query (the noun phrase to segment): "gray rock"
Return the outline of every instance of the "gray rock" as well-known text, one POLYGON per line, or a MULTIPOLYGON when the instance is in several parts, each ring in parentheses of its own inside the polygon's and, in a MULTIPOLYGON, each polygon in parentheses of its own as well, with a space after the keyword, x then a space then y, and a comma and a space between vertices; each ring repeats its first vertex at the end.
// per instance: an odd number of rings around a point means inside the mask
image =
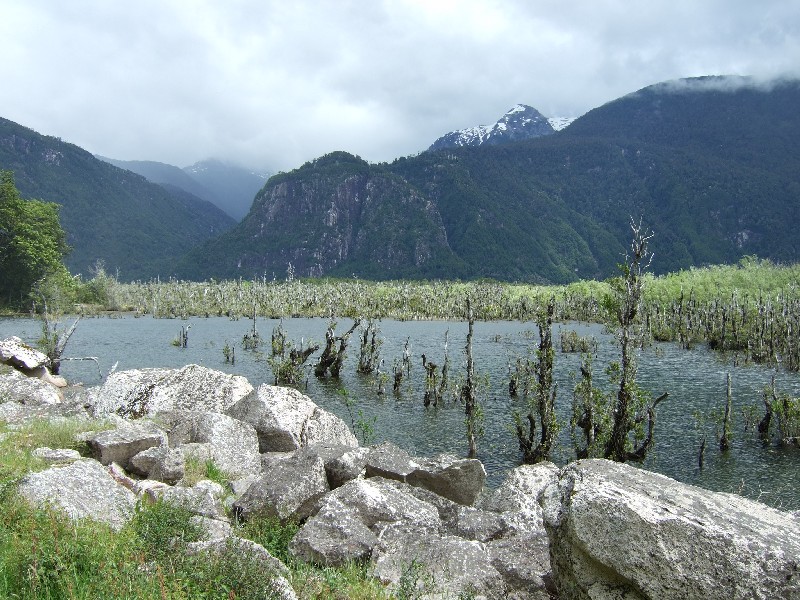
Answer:
POLYGON ((373 549, 378 543, 378 538, 363 522, 356 511, 352 510, 335 497, 328 497, 319 511, 295 536, 288 547, 293 556, 303 561, 321 565, 340 566, 352 561, 362 561, 368 559, 373 549))
POLYGON ((481 462, 475 459, 462 459, 445 453, 433 458, 413 458, 404 450, 388 442, 370 448, 365 461, 365 474, 366 478, 378 476, 403 482, 416 487, 422 487, 460 504, 469 505, 473 504, 483 489, 486 477, 486 472, 481 462))
POLYGON ((508 590, 508 597, 529 600, 548 600, 557 595, 551 572, 549 556, 549 541, 543 526, 537 531, 516 533, 510 536, 489 540, 485 544, 491 563, 503 578, 508 590))
POLYGON ((183 451, 179 448, 173 449, 163 446, 154 446, 136 454, 129 461, 131 471, 140 476, 173 485, 184 477, 185 469, 185 463, 183 451))
POLYGON ((192 487, 169 486, 163 487, 150 487, 145 491, 151 501, 161 500, 183 508, 195 514, 213 519, 227 519, 221 500, 224 494, 224 490, 220 484, 203 479, 192 487))
POLYGON ((94 416, 103 416, 110 413, 116 413, 131 418, 154 415, 159 412, 177 409, 223 412, 254 389, 244 377, 231 375, 197 365, 188 365, 178 369, 144 369, 123 371, 112 373, 102 386, 89 390, 88 399, 94 416))
POLYGON ((341 419, 319 407, 306 396, 294 389, 267 385, 261 385, 255 392, 242 399, 226 411, 228 415, 251 424, 257 430, 261 453, 275 451, 284 452, 319 443, 358 447, 358 441, 341 419))
POLYGON ((376 477, 371 479, 355 479, 327 494, 322 500, 320 510, 306 522, 289 545, 291 554, 300 559, 325 565, 340 566, 352 560, 362 560, 369 556, 377 544, 384 529, 390 525, 399 523, 408 530, 440 532, 443 526, 436 507, 414 496, 410 486, 376 477))
POLYGON ((317 456, 296 455, 273 461, 266 467, 261 475, 233 505, 234 513, 245 521, 255 515, 261 515, 278 518, 282 522, 305 519, 318 510, 318 500, 329 491, 323 460, 317 456))
POLYGON ((486 472, 481 462, 476 459, 465 459, 446 454, 442 454, 430 459, 422 459, 418 468, 408 476, 407 481, 412 486, 425 488, 453 501, 465 505, 472 505, 481 493, 486 479, 486 472))
POLYGON ((186 455, 207 455, 223 471, 230 476, 237 477, 259 473, 261 469, 261 461, 258 449, 258 439, 254 428, 249 424, 221 413, 209 412, 183 412, 182 418, 174 422, 168 432, 170 447, 183 447, 186 455), (197 453, 195 448, 188 447, 189 444, 206 444, 206 449, 197 453))
POLYGON ((166 445, 168 435, 151 421, 137 421, 135 422, 124 422, 116 429, 93 433, 85 438, 95 458, 105 466, 115 461, 126 470, 130 470, 130 460, 136 455, 146 449, 166 445))
POLYGON ((360 447, 350 449, 339 456, 326 462, 326 471, 331 489, 335 489, 354 479, 360 478, 365 476, 366 468, 366 462, 369 452, 368 448, 360 447))
POLYGON ((48 447, 40 447, 33 450, 32 455, 43 460, 47 463, 53 465, 61 465, 73 463, 81 459, 80 453, 76 450, 72 449, 52 449, 48 447))
POLYGON ((490 599, 504 599, 508 597, 508 590, 501 575, 492 564, 484 545, 476 541, 469 541, 452 535, 429 532, 410 531, 401 527, 391 526, 383 532, 380 545, 376 547, 372 557, 371 573, 391 588, 395 588, 402 583, 406 587, 410 586, 423 598, 454 598, 464 594, 490 599))
POLYGON ((24 342, 18 336, 12 336, 0 341, 0 362, 10 365, 18 369, 29 371, 41 366, 45 366, 50 363, 47 355, 33 348, 24 342))
POLYGON ((73 519, 89 518, 104 523, 118 530, 132 517, 135 503, 135 495, 129 490, 119 485, 99 462, 91 459, 83 459, 67 466, 50 468, 44 471, 27 475, 20 483, 18 489, 21 496, 37 506, 49 505, 62 511, 73 519))
POLYGON ((557 481, 560 470, 554 463, 544 462, 533 465, 522 465, 509 471, 500 486, 492 492, 481 498, 479 506, 485 510, 501 513, 505 521, 513 532, 528 533, 532 532, 544 534, 541 500, 545 489, 551 484, 557 481))
POLYGON ((60 404, 63 400, 63 395, 57 388, 39 379, 28 377, 16 371, 12 371, 6 374, 0 375, 0 403, 15 402, 24 406, 39 407, 60 404))
POLYGON ((703 599, 800 598, 800 522, 791 515, 731 494, 714 493, 627 465, 600 460, 585 460, 568 465, 562 472, 558 483, 548 487, 543 497, 545 526, 549 535, 553 577, 561 597, 579 600, 593 598, 703 599))
POLYGON ((194 515, 189 521, 201 529, 201 541, 210 542, 218 542, 226 540, 233 533, 233 529, 230 523, 225 520, 215 519, 199 515, 194 515))

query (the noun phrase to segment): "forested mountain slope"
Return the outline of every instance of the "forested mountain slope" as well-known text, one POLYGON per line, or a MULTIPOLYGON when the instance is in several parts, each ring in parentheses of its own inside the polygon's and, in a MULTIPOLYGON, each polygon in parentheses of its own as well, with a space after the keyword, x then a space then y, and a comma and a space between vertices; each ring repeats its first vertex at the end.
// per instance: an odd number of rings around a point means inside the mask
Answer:
POLYGON ((32 130, 5 119, 0 119, 0 168, 13 171, 17 187, 24 197, 50 201, 61 205, 60 219, 72 250, 65 261, 71 272, 87 274, 98 260, 104 261, 106 269, 126 280, 167 275, 176 257, 184 254, 193 247, 231 227, 235 221, 212 204, 189 195, 174 196, 160 186, 149 182, 143 177, 101 161, 85 150, 57 138, 41 135, 32 130))
POLYGON ((732 262, 747 254, 791 263, 800 259, 796 232, 800 224, 800 104, 800 86, 794 81, 764 87, 744 78, 701 78, 651 86, 591 111, 564 130, 548 136, 500 146, 461 147, 429 152, 375 166, 343 153, 335 153, 269 180, 241 225, 192 253, 175 271, 193 278, 282 275, 291 261, 298 276, 347 275, 376 278, 417 277, 468 278, 489 277, 504 280, 565 282, 580 278, 601 278, 613 275, 624 254, 630 234, 629 220, 641 218, 654 232, 655 272, 665 272, 702 264, 732 262))

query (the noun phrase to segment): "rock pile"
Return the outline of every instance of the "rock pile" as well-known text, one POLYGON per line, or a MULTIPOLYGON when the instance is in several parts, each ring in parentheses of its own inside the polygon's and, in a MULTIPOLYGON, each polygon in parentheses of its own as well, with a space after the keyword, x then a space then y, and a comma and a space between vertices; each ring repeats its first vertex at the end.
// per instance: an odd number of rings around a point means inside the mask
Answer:
POLYGON ((253 390, 244 379, 191 365, 182 369, 150 369, 116 373, 102 386, 80 393, 67 392, 61 402, 26 385, 29 379, 15 373, 0 374, 0 418, 10 421, 65 415, 97 420, 97 430, 82 435, 91 456, 44 447, 36 452, 53 466, 25 477, 18 492, 35 504, 50 504, 74 518, 93 518, 118 529, 132 516, 136 502, 160 498, 189 508, 206 531, 205 540, 191 546, 197 552, 233 547, 264 562, 283 598, 294 598, 284 566, 259 545, 236 537, 236 522, 264 515, 303 524, 290 544, 290 553, 299 560, 334 566, 356 560, 369 562, 371 573, 390 587, 414 588, 419 597, 532 598, 779 598, 800 597, 800 518, 738 497, 701 490, 633 467, 602 461, 578 461, 561 469, 550 463, 517 467, 494 492, 483 489, 486 475, 481 462, 448 455, 420 459, 389 443, 361 448, 345 423, 295 390, 265 385, 253 390), (209 480, 190 485, 185 478, 188 461, 211 461, 232 479, 227 489, 209 480))

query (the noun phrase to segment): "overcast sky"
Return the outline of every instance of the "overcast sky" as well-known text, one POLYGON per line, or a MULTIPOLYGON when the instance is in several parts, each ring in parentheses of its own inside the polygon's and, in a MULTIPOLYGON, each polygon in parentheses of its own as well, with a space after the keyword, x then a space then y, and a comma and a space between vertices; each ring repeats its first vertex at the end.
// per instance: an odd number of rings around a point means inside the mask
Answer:
POLYGON ((517 102, 532 105, 546 116, 576 116, 625 94, 660 81, 711 74, 752 75, 765 78, 797 74, 800 69, 800 3, 796 0, 411 0, 361 1, 259 0, 4 0, 0 14, 0 115, 44 134, 61 137, 94 153, 125 160, 155 160, 183 167, 212 156, 264 171, 288 170, 332 150, 346 150, 374 162, 421 152, 447 131, 493 122, 517 102))

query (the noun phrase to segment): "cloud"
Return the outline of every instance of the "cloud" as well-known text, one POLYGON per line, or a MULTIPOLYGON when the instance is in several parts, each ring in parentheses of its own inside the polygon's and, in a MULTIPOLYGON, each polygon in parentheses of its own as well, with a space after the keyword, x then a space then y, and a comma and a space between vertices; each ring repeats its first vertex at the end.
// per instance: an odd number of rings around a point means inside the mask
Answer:
POLYGON ((689 76, 739 74, 765 80, 797 73, 800 62, 800 16, 793 0, 737 1, 654 0, 646 3, 601 0, 566 3, 549 0, 486 0, 234 1, 142 0, 136 2, 8 0, 0 26, 0 50, 4 59, 0 115, 47 134, 57 135, 96 153, 123 159, 151 159, 184 166, 212 155, 254 167, 286 171, 331 150, 347 150, 374 162, 418 152, 448 130, 492 122, 517 102, 530 104, 549 116, 573 116, 650 84, 689 76))

